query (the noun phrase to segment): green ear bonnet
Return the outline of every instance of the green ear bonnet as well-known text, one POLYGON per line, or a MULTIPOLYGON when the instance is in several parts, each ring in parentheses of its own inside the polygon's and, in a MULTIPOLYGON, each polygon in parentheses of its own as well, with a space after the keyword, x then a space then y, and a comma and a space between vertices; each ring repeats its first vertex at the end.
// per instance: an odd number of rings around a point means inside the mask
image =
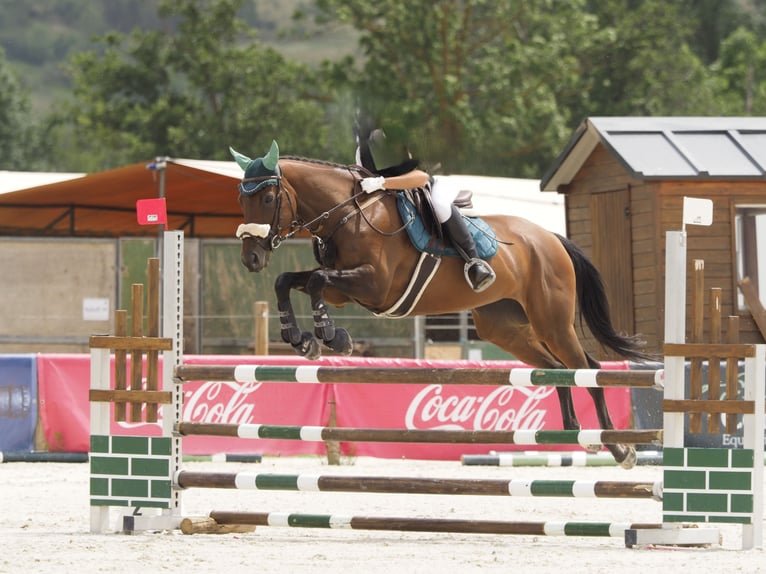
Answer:
POLYGON ((276 141, 272 141, 271 147, 268 153, 262 158, 251 159, 230 147, 229 150, 232 155, 238 164, 245 172, 242 182, 238 186, 240 193, 247 195, 253 195, 265 187, 277 185, 280 178, 278 165, 279 155, 279 150, 276 141))

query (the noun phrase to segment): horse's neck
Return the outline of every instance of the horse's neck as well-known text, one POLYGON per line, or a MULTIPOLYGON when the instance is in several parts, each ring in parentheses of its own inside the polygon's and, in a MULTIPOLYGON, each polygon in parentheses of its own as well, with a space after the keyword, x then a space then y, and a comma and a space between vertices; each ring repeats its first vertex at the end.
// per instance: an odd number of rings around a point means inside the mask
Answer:
POLYGON ((314 218, 349 200, 353 194, 354 188, 354 179, 351 172, 331 165, 315 164, 293 160, 283 166, 283 175, 296 195, 299 212, 304 219, 309 220, 314 218))

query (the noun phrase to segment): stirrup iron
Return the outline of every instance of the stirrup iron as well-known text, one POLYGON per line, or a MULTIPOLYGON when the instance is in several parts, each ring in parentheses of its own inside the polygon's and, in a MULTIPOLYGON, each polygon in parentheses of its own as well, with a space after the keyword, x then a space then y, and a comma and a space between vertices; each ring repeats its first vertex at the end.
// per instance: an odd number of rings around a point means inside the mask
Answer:
POLYGON ((482 259, 478 258, 471 258, 464 264, 464 273, 465 279, 468 284, 474 291, 478 293, 482 292, 491 286, 494 282, 496 278, 496 274, 490 265, 482 259), (488 274, 480 284, 474 286, 469 274, 470 270, 475 265, 481 267, 484 272, 488 274))

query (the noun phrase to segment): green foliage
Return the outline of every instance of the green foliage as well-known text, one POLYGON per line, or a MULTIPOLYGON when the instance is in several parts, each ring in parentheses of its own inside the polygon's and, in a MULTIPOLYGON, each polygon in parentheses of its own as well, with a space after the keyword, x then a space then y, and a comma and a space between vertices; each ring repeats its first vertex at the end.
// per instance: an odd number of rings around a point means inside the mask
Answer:
POLYGON ((33 136, 32 130, 28 123, 28 112, 29 108, 28 97, 21 87, 16 76, 6 62, 4 52, 0 48, 0 169, 7 170, 25 170, 25 162, 34 146, 31 140, 33 136))
POLYGON ((275 138, 284 153, 347 162, 353 157, 352 122, 358 108, 375 117, 391 136, 406 140, 427 169, 440 165, 443 172, 539 178, 583 117, 598 115, 681 115, 764 114, 766 5, 756 0, 433 0, 425 3, 402 0, 157 0, 43 0, 25 3, 1 0, 0 44, 7 50, 15 75, 0 58, 0 146, 5 166, 74 171, 100 170, 163 155, 225 160, 229 144, 251 155, 262 153, 275 138), (68 89, 71 97, 57 101, 52 113, 34 116, 42 98, 52 98, 68 89), (30 107, 26 87, 38 85, 30 107), (54 67, 60 58, 68 58, 65 69, 54 67))
MULTIPOLYGON (((397 132, 406 131, 418 157, 427 165, 441 163, 444 171, 520 177, 540 177, 578 122, 590 115, 717 115, 720 107, 716 78, 696 53, 694 19, 685 17, 687 5, 656 0, 542 1, 495 2, 488 0, 439 0, 415 5, 397 0, 317 0, 327 20, 338 19, 360 31, 363 57, 357 61, 363 72, 351 82, 363 108, 387 129, 397 132)), ((714 11, 699 9, 700 18, 714 11)))
POLYGON ((766 40, 759 40, 754 33, 743 28, 738 28, 722 43, 720 60, 718 64, 720 85, 719 101, 726 112, 735 115, 766 115, 766 40))
POLYGON ((140 161, 158 155, 227 160, 229 144, 244 150, 265 148, 273 138, 278 139, 286 153, 324 153, 328 132, 324 117, 323 103, 334 99, 316 73, 304 65, 287 60, 274 50, 257 42, 236 15, 242 0, 184 0, 177 2, 163 2, 160 6, 160 17, 179 20, 174 33, 135 30, 129 36, 113 33, 98 38, 99 49, 76 54, 69 67, 74 87, 74 102, 64 108, 63 115, 72 118, 79 147, 87 149, 98 165, 109 167, 140 161))
POLYGON ((591 13, 596 25, 587 43, 579 51, 581 75, 580 91, 588 95, 583 99, 573 98, 563 102, 580 119, 589 115, 713 115, 717 114, 709 74, 690 45, 693 30, 689 18, 684 18, 681 4, 655 1, 631 2, 624 0, 609 0, 595 3, 591 13), (689 85, 695 85, 695 90, 689 91, 689 85))

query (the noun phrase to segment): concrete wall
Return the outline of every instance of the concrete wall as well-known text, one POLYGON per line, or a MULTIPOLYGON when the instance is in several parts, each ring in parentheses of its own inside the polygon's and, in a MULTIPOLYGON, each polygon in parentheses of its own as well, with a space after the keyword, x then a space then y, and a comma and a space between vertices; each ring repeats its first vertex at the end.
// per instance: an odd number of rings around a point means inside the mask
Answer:
POLYGON ((31 352, 88 352, 88 337, 93 333, 112 333, 112 320, 117 294, 115 265, 117 260, 117 241, 113 239, 19 238, 0 238, 0 353, 31 352), (106 320, 98 320, 105 310, 106 320))

